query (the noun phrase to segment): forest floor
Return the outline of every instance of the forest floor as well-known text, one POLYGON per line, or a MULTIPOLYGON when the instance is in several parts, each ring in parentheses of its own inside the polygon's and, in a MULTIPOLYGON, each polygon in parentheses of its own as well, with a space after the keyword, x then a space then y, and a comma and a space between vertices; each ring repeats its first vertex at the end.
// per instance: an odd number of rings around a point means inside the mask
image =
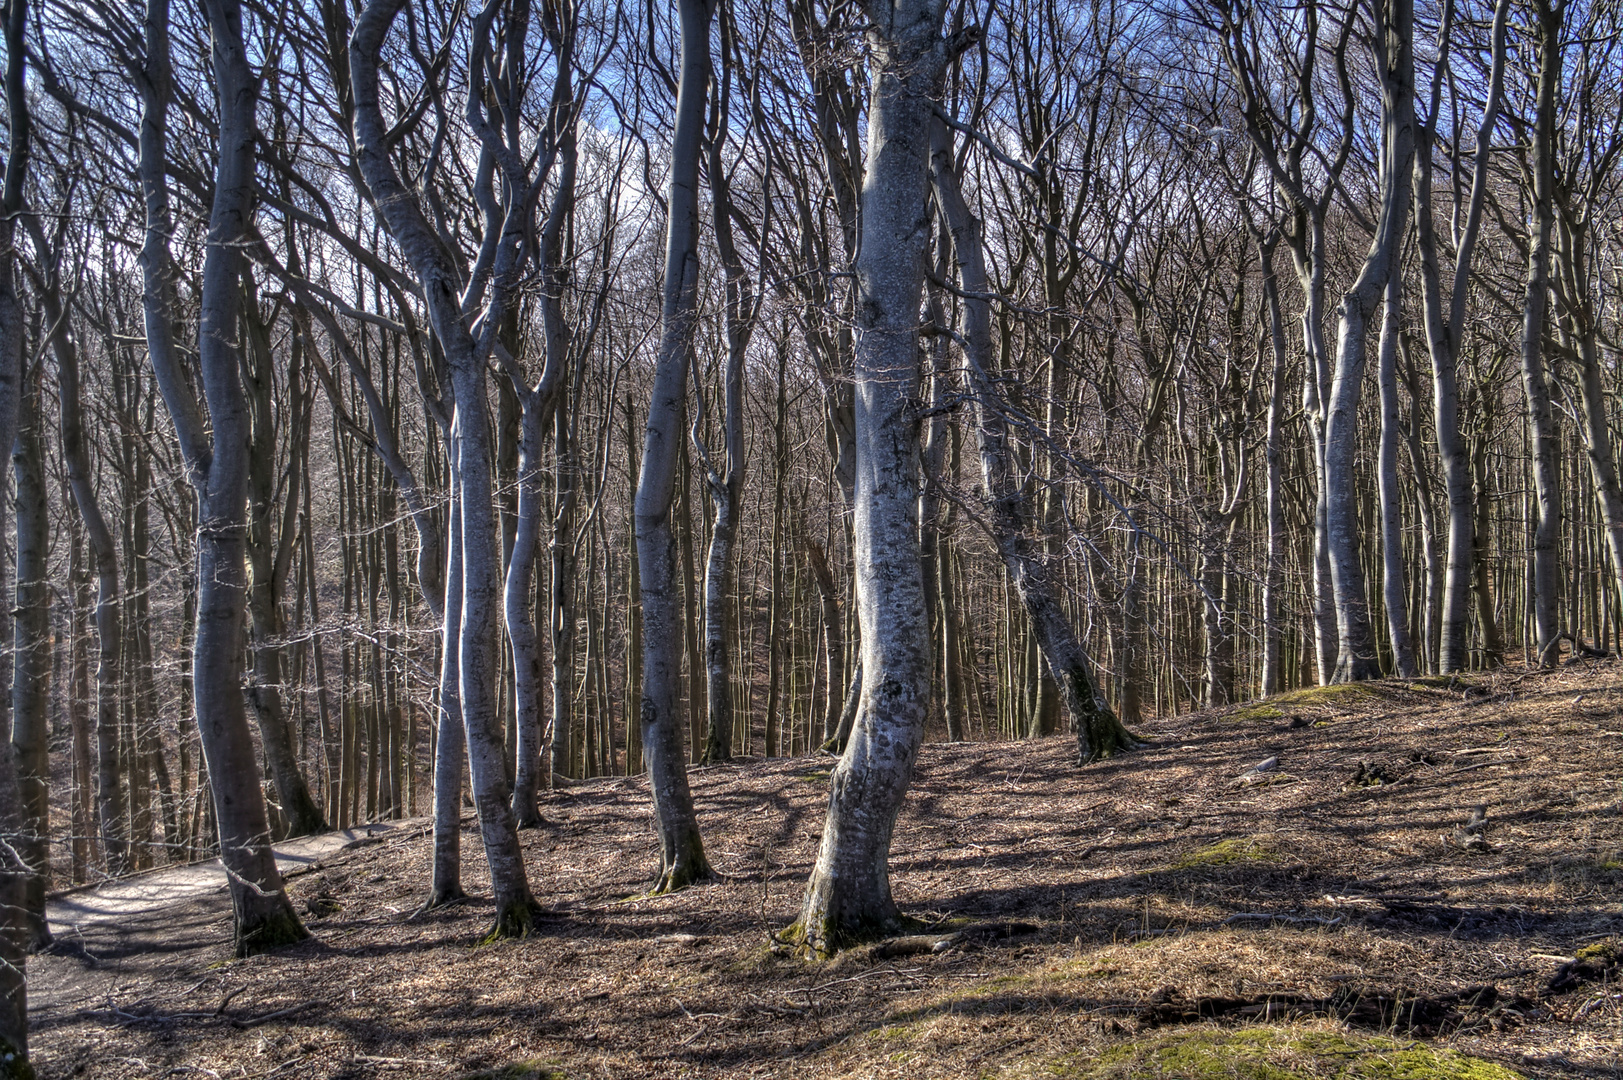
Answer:
MULTIPOLYGON (((955 937, 934 951, 861 949, 819 966, 774 953, 769 936, 794 920, 821 829, 830 758, 754 760, 692 771, 710 858, 723 878, 669 897, 639 898, 655 867, 646 784, 622 778, 587 782, 545 796, 546 827, 523 834, 532 883, 546 910, 530 939, 478 944, 492 911, 487 900, 415 915, 427 887, 430 838, 409 828, 324 855, 289 877, 289 888, 314 937, 302 945, 245 960, 231 959, 228 902, 220 890, 29 962, 33 1051, 41 1077, 373 1078, 1002 1077, 1458 1080, 1623 1076, 1623 665, 1605 661, 1560 670, 1317 690, 1145 724, 1153 747, 1077 770, 1071 740, 925 746, 892 851, 893 890, 905 911, 955 937), (1463 828, 1480 804, 1486 825, 1463 828)), ((488 889, 471 819, 462 838, 469 891, 488 889)))

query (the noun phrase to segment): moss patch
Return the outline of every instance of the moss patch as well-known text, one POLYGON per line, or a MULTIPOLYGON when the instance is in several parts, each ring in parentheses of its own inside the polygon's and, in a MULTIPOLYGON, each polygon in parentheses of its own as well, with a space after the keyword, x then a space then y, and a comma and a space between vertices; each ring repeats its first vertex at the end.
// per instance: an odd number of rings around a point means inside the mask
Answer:
POLYGON ((549 1062, 538 1059, 526 1059, 483 1070, 463 1074, 458 1080, 566 1080, 566 1074, 553 1062, 549 1062))
POLYGON ((1032 1075, 1081 1080, 1520 1080, 1520 1075, 1499 1065, 1452 1051, 1384 1038, 1357 1038, 1329 1032, 1295 1031, 1255 1028, 1228 1032, 1196 1029, 1118 1047, 1090 1060, 1078 1056, 1049 1063, 1032 1075))
POLYGON ((1362 682, 1303 688, 1275 695, 1269 698, 1238 707, 1229 715, 1231 720, 1243 722, 1277 720, 1286 718, 1294 709, 1317 707, 1338 706, 1342 707, 1389 696, 1391 688, 1378 683, 1362 682))
POLYGON ((1279 861, 1279 855, 1257 839, 1248 837, 1225 839, 1186 854, 1164 868, 1173 871, 1236 865, 1237 864, 1279 861))

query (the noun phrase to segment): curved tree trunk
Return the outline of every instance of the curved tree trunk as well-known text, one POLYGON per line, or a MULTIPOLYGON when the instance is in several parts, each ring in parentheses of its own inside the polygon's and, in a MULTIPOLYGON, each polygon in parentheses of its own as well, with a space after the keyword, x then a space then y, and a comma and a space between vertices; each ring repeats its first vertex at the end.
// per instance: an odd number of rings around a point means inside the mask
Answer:
POLYGON ((892 832, 912 774, 930 703, 928 624, 919 558, 917 480, 918 423, 911 414, 920 382, 918 333, 930 222, 928 208, 929 146, 934 104, 946 62, 942 0, 901 0, 866 4, 872 53, 867 174, 862 191, 861 240, 856 265, 854 562, 861 647, 862 695, 846 750, 831 779, 830 803, 817 859, 797 923, 787 934, 806 954, 825 956, 854 941, 891 932, 905 923, 891 893, 887 862, 892 832))
MULTIPOLYGON (((462 604, 459 624, 446 623, 447 643, 455 639, 461 709, 474 792, 496 901, 492 936, 524 936, 530 931, 535 906, 509 804, 511 794, 495 697, 501 558, 496 533, 485 359, 490 353, 516 273, 511 261, 520 255, 513 244, 501 246, 491 302, 482 319, 482 338, 476 341, 466 323, 458 288, 460 277, 452 257, 424 216, 415 194, 400 179, 391 156, 391 138, 381 110, 378 70, 380 50, 405 0, 372 0, 357 18, 349 49, 354 101, 353 124, 358 167, 386 225, 418 278, 433 329, 447 362, 456 409, 451 436, 456 446, 462 604)), ((522 217, 524 206, 511 206, 508 218, 522 217)))
POLYGON ((198 363, 209 420, 208 428, 172 345, 173 279, 167 244, 170 227, 166 190, 167 10, 155 0, 148 18, 148 83, 140 170, 147 199, 146 320, 153 369, 176 430, 188 476, 197 494, 197 615, 193 653, 193 706, 210 778, 215 820, 234 909, 236 953, 243 956, 307 937, 283 889, 270 846, 269 827, 242 690, 246 572, 248 418, 240 379, 243 251, 250 233, 254 193, 256 83, 243 44, 241 7, 237 0, 207 0, 204 6, 213 45, 213 70, 219 105, 219 154, 202 276, 198 363))
POLYGON ((681 31, 681 71, 672 147, 661 340, 635 497, 635 511, 642 608, 643 670, 639 715, 643 749, 648 764, 661 862, 653 893, 673 891, 711 876, 687 779, 680 694, 684 622, 672 514, 687 392, 687 374, 697 314, 698 258, 698 171, 706 93, 710 77, 709 40, 715 0, 679 0, 681 31))

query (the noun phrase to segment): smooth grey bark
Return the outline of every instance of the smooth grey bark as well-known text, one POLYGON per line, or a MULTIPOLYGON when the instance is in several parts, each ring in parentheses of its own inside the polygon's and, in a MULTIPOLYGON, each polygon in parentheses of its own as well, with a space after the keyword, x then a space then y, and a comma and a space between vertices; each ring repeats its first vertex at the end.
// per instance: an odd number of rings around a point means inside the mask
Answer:
POLYGON ((1464 333, 1471 274, 1488 187, 1493 131, 1500 107, 1506 51, 1509 0, 1497 0, 1491 31, 1489 84, 1479 125, 1472 167, 1470 191, 1461 229, 1454 238, 1456 252, 1450 293, 1445 307, 1432 200, 1433 146, 1441 113, 1441 95, 1449 64, 1453 2, 1445 3, 1427 120, 1420 126, 1413 178, 1415 222, 1426 342, 1431 362, 1434 423, 1447 503, 1448 531, 1438 635, 1437 670, 1443 674, 1464 670, 1468 665, 1470 606, 1476 511, 1469 450, 1460 428, 1460 399, 1457 370, 1464 333))
POLYGON ((1396 367, 1401 331, 1402 275, 1395 266, 1386 283, 1379 348, 1379 384, 1381 414, 1377 472, 1382 539, 1383 597, 1396 675, 1411 678, 1418 673, 1408 611, 1407 588, 1405 584, 1401 498, 1397 465, 1402 428, 1396 367))
POLYGON ((997 388, 987 274, 979 225, 962 194, 949 130, 945 122, 936 117, 931 128, 931 173, 934 193, 950 231, 952 250, 963 291, 963 347, 969 387, 973 400, 982 479, 991 511, 991 530, 1003 564, 1016 589, 1045 662, 1057 686, 1077 742, 1077 763, 1086 764, 1141 745, 1114 716, 1096 685, 1089 662, 1061 601, 1038 542, 1032 491, 1019 481, 1003 398, 997 388))
POLYGON ((1379 171, 1380 209, 1373 240, 1359 273, 1338 307, 1336 365, 1325 421, 1326 533, 1340 646, 1332 681, 1343 682, 1378 677, 1379 671, 1359 543, 1361 532, 1354 479, 1357 421, 1367 359, 1368 323, 1389 276, 1394 273, 1407 220, 1411 190, 1408 182, 1414 149, 1414 63, 1411 38, 1413 23, 1412 0, 1377 0, 1374 44, 1381 81, 1382 109, 1382 140, 1379 171))
POLYGON ((556 70, 544 139, 548 164, 558 162, 558 182, 541 235, 539 277, 544 286, 540 300, 545 358, 541 375, 532 385, 513 364, 509 377, 520 407, 517 520, 504 588, 504 616, 514 663, 514 689, 518 719, 513 812, 520 829, 539 825, 538 791, 557 773, 567 771, 570 740, 570 701, 574 659, 572 646, 574 577, 570 569, 575 491, 569 417, 565 410, 563 379, 574 344, 574 334, 563 312, 563 294, 568 278, 564 246, 566 225, 573 213, 576 188, 577 149, 575 127, 576 102, 572 74, 575 26, 573 8, 561 4, 543 20, 554 49, 556 70), (546 724, 541 723, 542 669, 539 640, 530 600, 544 507, 545 433, 554 428, 554 494, 549 556, 552 571, 549 586, 552 649, 551 712, 546 724), (566 758, 563 770, 558 767, 560 745, 566 758))
POLYGON ((49 699, 52 645, 50 621, 49 532, 40 386, 43 363, 36 362, 24 376, 12 458, 16 478, 15 497, 16 519, 11 748, 15 756, 25 826, 17 851, 31 871, 26 882, 24 906, 29 948, 37 952, 53 941, 45 917, 45 900, 50 881, 49 831, 49 699))
POLYGON ((1558 662, 1562 629, 1559 612, 1559 550, 1562 510, 1559 467, 1560 438, 1556 428, 1544 355, 1555 211, 1554 200, 1558 97, 1563 67, 1563 45, 1560 39, 1565 9, 1563 0, 1535 0, 1536 103, 1531 143, 1532 202, 1528 241, 1528 260, 1520 354, 1523 389, 1527 404, 1536 513, 1532 547, 1532 597, 1535 623, 1537 664, 1547 667, 1558 662))
POLYGON ((643 750, 648 765, 660 861, 653 893, 673 891, 713 875, 704 851, 687 777, 680 696, 684 620, 672 515, 687 393, 687 377, 697 316, 699 209, 698 175, 707 89, 710 78, 709 40, 715 0, 678 0, 681 34, 680 78, 672 142, 662 313, 662 332, 634 502, 642 610, 642 679, 639 718, 643 750))
POLYGON ((1266 564, 1263 585, 1264 644, 1261 679, 1261 694, 1267 696, 1282 690, 1281 653, 1284 627, 1281 617, 1281 595, 1285 586, 1285 558, 1287 539, 1284 515, 1283 434, 1285 373, 1287 352, 1274 254, 1278 240, 1277 233, 1259 238, 1258 245, 1269 334, 1271 365, 1264 451, 1266 476, 1265 500, 1267 531, 1266 564))
POLYGON ((744 367, 760 307, 735 241, 732 219, 736 213, 724 151, 729 122, 736 36, 729 17, 723 16, 721 37, 722 69, 716 87, 713 116, 706 147, 713 227, 719 263, 724 275, 726 356, 723 380, 722 453, 718 462, 701 437, 702 412, 690 431, 695 454, 701 464, 713 510, 711 536, 704 581, 704 624, 707 718, 706 743, 701 760, 708 763, 730 760, 736 708, 733 690, 732 647, 737 631, 730 617, 736 572, 735 552, 746 467, 744 439, 744 367))
MULTIPOLYGON (((237 0, 205 0, 219 113, 218 156, 201 281, 198 366, 209 423, 204 427, 200 405, 174 350, 171 331, 173 284, 150 279, 169 276, 167 196, 153 190, 166 184, 165 93, 150 94, 143 126, 141 171, 148 207, 146 259, 148 349, 155 377, 174 424, 188 478, 197 495, 197 609, 193 653, 193 709, 209 774, 222 858, 233 902, 236 953, 244 956, 308 937, 287 897, 272 854, 268 818, 242 692, 246 577, 248 419, 241 381, 242 281, 254 203, 257 81, 249 65, 243 41, 241 8, 237 0), (148 143, 145 128, 155 121, 157 136, 148 143)), ((148 70, 154 67, 154 13, 163 0, 155 0, 148 10, 148 70)), ((167 10, 163 10, 159 43, 167 59, 167 10)))
POLYGON ((459 696, 473 787, 497 905, 491 936, 524 936, 531 930, 534 904, 511 811, 503 738, 496 707, 498 586, 501 564, 494 513, 486 365, 516 281, 527 208, 521 198, 505 208, 488 281, 475 274, 470 286, 490 290, 477 340, 465 319, 478 295, 459 296, 457 262, 425 217, 416 193, 402 183, 391 155, 395 138, 383 117, 380 103, 379 53, 406 0, 371 0, 356 20, 349 51, 354 103, 353 130, 357 165, 384 222, 417 277, 431 326, 449 367, 455 410, 450 435, 456 446, 461 576, 460 624, 453 628, 447 621, 447 641, 455 630, 459 696))
POLYGON ((430 893, 424 909, 446 905, 465 898, 460 872, 462 785, 466 756, 466 736, 459 701, 458 637, 460 633, 462 576, 460 561, 461 521, 457 502, 456 463, 451 456, 451 492, 447 515, 445 579, 441 610, 441 666, 438 691, 439 721, 434 753, 433 824, 434 843, 430 893))
POLYGON ((918 538, 918 421, 913 414, 920 383, 919 327, 931 221, 928 205, 930 136, 935 101, 949 55, 942 31, 944 0, 871 0, 863 4, 871 53, 867 171, 862 188, 853 369, 855 410, 854 559, 863 685, 853 730, 831 778, 830 803, 817 859, 797 923, 785 936, 807 955, 826 956, 854 941, 886 934, 905 924, 889 888, 888 857, 893 828, 911 778, 930 705, 930 653, 918 538))

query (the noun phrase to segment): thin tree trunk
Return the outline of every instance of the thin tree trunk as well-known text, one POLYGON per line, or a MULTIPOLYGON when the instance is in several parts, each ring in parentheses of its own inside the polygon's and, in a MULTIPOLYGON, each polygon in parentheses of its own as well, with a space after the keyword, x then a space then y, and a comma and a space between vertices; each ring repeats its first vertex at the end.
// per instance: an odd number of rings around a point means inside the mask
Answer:
POLYGON ((12 459, 15 475, 16 526, 11 740, 22 804, 24 830, 16 851, 31 871, 26 882, 24 902, 29 947, 36 952, 52 943, 45 913, 45 896, 50 883, 49 756, 49 690, 52 646, 48 576, 49 523, 45 482, 40 383, 43 364, 37 363, 24 374, 12 459))
POLYGON ((1533 188, 1521 353, 1523 387, 1527 403, 1536 512, 1533 540, 1533 596, 1537 663, 1548 668, 1558 661, 1562 628, 1559 611, 1559 545, 1562 511, 1558 457, 1559 445, 1544 358, 1544 337, 1549 294, 1554 204, 1557 102, 1562 72, 1562 28, 1564 5, 1550 0, 1535 0, 1538 69, 1536 112, 1533 125, 1531 155, 1533 188))
POLYGON ((1403 556, 1403 535, 1398 467, 1399 441, 1402 435, 1396 366, 1401 324, 1402 277, 1395 266, 1386 284, 1379 350, 1379 385, 1381 405, 1381 421, 1377 471, 1382 535, 1383 596, 1396 675, 1413 678, 1417 673, 1414 647, 1409 622, 1403 556))
POLYGON ((681 71, 672 146, 661 339, 635 500, 643 627, 643 682, 640 691, 640 727, 647 761, 661 858, 653 893, 670 892, 711 876, 687 779, 680 697, 684 620, 672 512, 681 447, 689 362, 697 317, 698 259, 698 172, 706 93, 710 77, 709 42, 714 0, 678 0, 681 29, 681 71))

